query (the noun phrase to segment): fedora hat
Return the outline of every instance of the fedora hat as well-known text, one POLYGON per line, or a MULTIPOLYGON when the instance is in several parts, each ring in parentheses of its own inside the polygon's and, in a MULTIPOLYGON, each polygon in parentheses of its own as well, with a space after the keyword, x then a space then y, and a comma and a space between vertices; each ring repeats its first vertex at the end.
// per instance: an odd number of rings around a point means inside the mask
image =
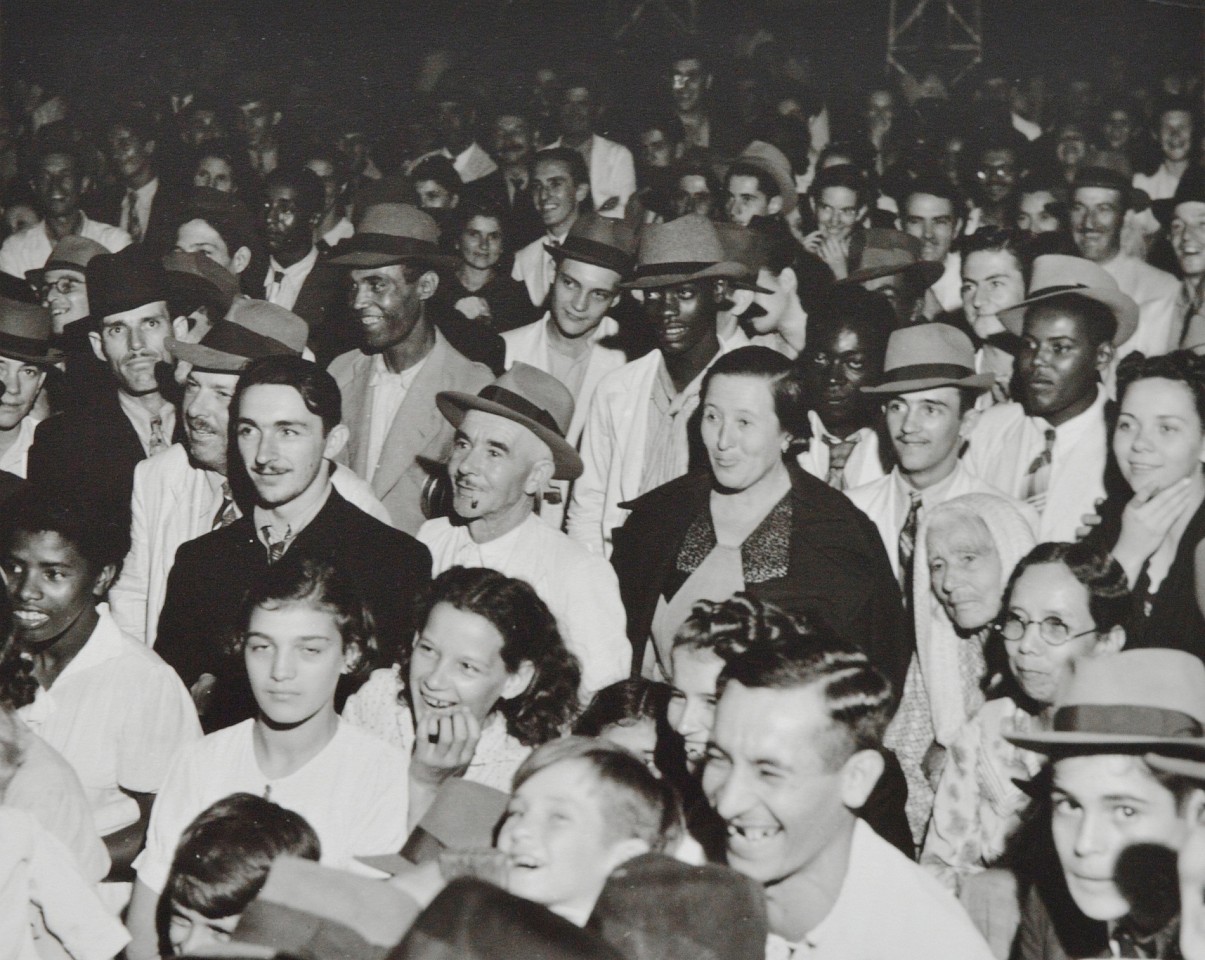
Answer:
POLYGON ((236 276, 202 253, 174 250, 165 255, 163 263, 166 274, 168 293, 175 299, 196 301, 212 306, 217 316, 224 316, 241 292, 236 276))
POLYGON ((1112 339, 1113 346, 1120 346, 1131 338, 1138 326, 1139 309, 1136 303, 1120 289, 1115 279, 1100 266, 1084 258, 1059 254, 1046 254, 1035 259, 1027 298, 1019 304, 999 312, 999 320, 1011 334, 1022 336, 1025 312, 1031 305, 1061 294, 1072 293, 1100 302, 1110 309, 1116 320, 1116 331, 1112 339))
POLYGON ((1059 686, 1050 730, 1005 732, 1005 739, 1023 748, 1046 754, 1093 749, 1097 752, 1116 752, 1143 748, 1161 753, 1170 748, 1205 754, 1205 665, 1195 655, 1175 649, 1139 649, 1078 660, 1059 686))
POLYGON ((456 264, 456 259, 440 253, 439 244, 440 232, 435 220, 428 214, 409 204, 401 203, 379 203, 365 209, 355 234, 336 245, 328 262, 335 265, 357 268, 370 268, 399 264, 412 259, 436 267, 450 267, 456 264))
POLYGON ((621 286, 633 289, 654 289, 702 279, 743 279, 748 275, 745 265, 727 259, 715 227, 708 219, 698 214, 689 214, 666 223, 649 225, 643 231, 640 239, 635 277, 621 286))
POLYGON ((612 270, 624 278, 630 275, 635 266, 636 244, 635 232, 625 221, 601 216, 594 213, 586 213, 579 216, 560 245, 545 244, 545 249, 558 263, 563 259, 571 259, 612 270))
POLYGON ((1128 208, 1134 204, 1134 192, 1130 179, 1111 167, 1097 164, 1084 167, 1078 172, 1072 187, 1072 195, 1077 189, 1092 187, 1116 190, 1121 194, 1123 205, 1128 208))
POLYGON ((798 194, 790 161, 780 149, 772 144, 761 140, 755 140, 748 145, 736 159, 736 162, 757 168, 768 175, 775 181, 782 201, 780 213, 785 216, 796 209, 798 202, 798 194))
POLYGON ((114 314, 121 313, 155 302, 166 302, 168 298, 166 273, 160 261, 147 253, 141 245, 133 244, 116 253, 97 255, 90 260, 85 274, 91 315, 99 321, 114 314))
POLYGON ((69 235, 58 241, 43 267, 25 272, 26 279, 35 284, 41 283, 46 272, 54 270, 71 270, 86 276, 86 269, 93 257, 110 253, 107 249, 99 243, 91 239, 75 235, 69 235))
POLYGON ((1173 197, 1166 200, 1156 200, 1152 202, 1152 210, 1164 227, 1169 226, 1174 216, 1176 208, 1181 204, 1193 202, 1205 204, 1205 168, 1195 165, 1185 170, 1180 179, 1173 197))
POLYGON ((26 363, 39 364, 52 364, 65 360, 65 354, 60 350, 51 346, 52 323, 49 311, 41 306, 0 297, 0 355, 26 363))
POLYGON ((713 224, 718 236, 726 259, 743 265, 746 271, 746 278, 731 281, 731 286, 765 294, 772 293, 756 284, 756 280, 761 269, 769 264, 771 242, 762 230, 733 223, 724 222, 713 224))
POLYGON ((898 274, 905 274, 915 278, 925 290, 938 280, 944 272, 944 264, 922 260, 922 244, 919 239, 899 230, 880 228, 872 228, 865 231, 865 243, 859 267, 838 283, 853 284, 898 274))
POLYGON ((969 337, 962 331, 948 324, 933 322, 913 325, 896 330, 890 334, 885 355, 884 374, 879 384, 860 388, 863 393, 893 395, 948 386, 981 390, 989 389, 995 380, 993 373, 975 373, 975 348, 969 337))
POLYGON ((479 410, 506 418, 525 426, 550 447, 555 468, 553 479, 572 480, 581 476, 583 464, 579 454, 564 438, 574 412, 574 398, 561 382, 545 372, 524 363, 516 362, 508 371, 475 395, 456 391, 444 391, 437 394, 436 403, 443 416, 455 427, 460 427, 467 410, 479 410))
POLYGON ((300 356, 306 344, 309 328, 305 321, 281 306, 248 298, 240 298, 234 302, 226 318, 215 323, 198 344, 174 338, 167 338, 164 343, 176 359, 199 369, 223 372, 239 372, 253 360, 267 356, 287 355, 300 356))

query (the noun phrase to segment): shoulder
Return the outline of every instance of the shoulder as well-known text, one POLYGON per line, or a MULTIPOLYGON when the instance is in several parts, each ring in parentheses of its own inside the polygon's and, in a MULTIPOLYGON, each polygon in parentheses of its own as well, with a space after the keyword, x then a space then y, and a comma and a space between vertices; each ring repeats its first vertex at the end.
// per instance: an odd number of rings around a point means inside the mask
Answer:
POLYGON ((328 372, 341 384, 351 379, 355 372, 362 367, 366 366, 370 358, 359 349, 346 352, 336 357, 328 366, 328 372))
POLYGON ((868 505, 889 488, 892 475, 888 474, 875 480, 853 488, 846 491, 845 495, 853 505, 864 511, 868 505))
POLYGON ((494 380, 494 374, 486 364, 470 359, 445 339, 442 343, 442 357, 435 358, 440 362, 440 371, 441 387, 455 389, 466 388, 474 392, 494 380))
POLYGON ((242 541, 254 539, 254 533, 251 520, 245 516, 235 521, 228 526, 205 534, 192 540, 186 541, 177 548, 176 563, 196 563, 208 559, 228 560, 234 547, 242 541))
POLYGON ((504 332, 501 335, 509 350, 527 347, 532 344, 538 339, 541 325, 545 322, 544 317, 539 320, 504 332))
POLYGON ((204 736, 180 747, 176 754, 175 764, 185 768, 209 767, 213 764, 222 762, 250 746, 254 723, 252 718, 204 736))
POLYGON ((196 470, 189 461, 187 451, 182 443, 175 443, 163 454, 140 461, 135 470, 135 484, 142 486, 156 486, 167 480, 172 480, 189 475, 196 470))
POLYGON ((1022 405, 1014 401, 996 404, 983 411, 979 417, 972 431, 972 436, 989 436, 1021 422, 1027 417, 1022 405))
POLYGON ((644 522, 656 523, 657 518, 680 512, 683 508, 691 509, 691 505, 704 503, 704 497, 710 486, 710 474, 706 471, 698 470, 677 478, 647 492, 636 498, 620 505, 631 511, 632 515, 640 514, 644 522))
POLYGON ((455 530, 452 526, 449 517, 438 517, 424 522, 417 532, 416 537, 419 542, 433 547, 443 542, 454 534, 455 530))
POLYGON ((597 393, 623 393, 633 384, 650 375, 656 368, 660 360, 660 354, 654 350, 648 354, 628 362, 606 374, 599 382, 597 393))
POLYGON ((408 771, 408 759, 399 748, 386 742, 373 733, 345 721, 340 721, 336 738, 332 745, 343 760, 383 776, 399 773, 405 779, 408 771))

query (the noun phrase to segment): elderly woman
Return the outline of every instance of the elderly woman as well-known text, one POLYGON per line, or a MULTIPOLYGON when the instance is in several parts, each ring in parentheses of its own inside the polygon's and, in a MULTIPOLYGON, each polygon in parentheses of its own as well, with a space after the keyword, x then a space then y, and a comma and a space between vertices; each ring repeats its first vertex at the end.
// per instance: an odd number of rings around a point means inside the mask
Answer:
POLYGON ((807 423, 800 384, 788 359, 769 348, 750 346, 720 356, 705 375, 700 393, 700 431, 708 466, 656 488, 628 505, 633 510, 624 526, 615 532, 612 562, 618 574, 637 666, 652 679, 670 676, 673 638, 697 600, 724 600, 742 589, 758 599, 771 601, 790 613, 808 611, 844 640, 864 650, 900 689, 908 657, 897 585, 874 525, 841 494, 800 470, 789 451, 807 423))
POLYGON ((928 511, 917 532, 914 570, 929 570, 928 578, 914 577, 914 613, 917 652, 910 667, 900 707, 884 741, 897 753, 909 785, 908 816, 918 846, 923 839, 933 800, 933 787, 945 749, 953 742, 964 722, 981 707, 987 671, 985 645, 999 610, 1006 573, 1034 546, 1034 517, 1015 501, 985 493, 970 493, 945 502, 928 511))
POLYGON ((949 745, 949 758, 938 784, 932 818, 922 851, 921 863, 954 889, 966 878, 999 860, 1030 799, 1013 781, 1029 781, 1042 766, 1042 757, 1006 742, 1001 731, 1048 729, 1055 693, 1064 675, 1078 658, 1119 651, 1125 643, 1124 621, 1130 600, 1122 568, 1105 553, 1084 543, 1042 543, 1020 561, 1009 580, 997 629, 1007 655, 1008 671, 996 692, 957 732, 949 745))

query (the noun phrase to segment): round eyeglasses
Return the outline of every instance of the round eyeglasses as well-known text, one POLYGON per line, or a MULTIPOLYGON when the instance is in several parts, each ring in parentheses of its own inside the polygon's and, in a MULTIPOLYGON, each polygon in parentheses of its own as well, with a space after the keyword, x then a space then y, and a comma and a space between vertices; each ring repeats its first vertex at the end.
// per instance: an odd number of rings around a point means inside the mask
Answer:
POLYGON ((1060 646, 1071 639, 1097 632, 1095 628, 1072 634, 1070 627, 1060 619, 1052 616, 1039 620, 1029 620, 1016 613, 1009 612, 1003 615, 997 625, 997 630, 1008 641, 1020 641, 1031 625, 1037 625, 1042 639, 1051 646, 1060 646))

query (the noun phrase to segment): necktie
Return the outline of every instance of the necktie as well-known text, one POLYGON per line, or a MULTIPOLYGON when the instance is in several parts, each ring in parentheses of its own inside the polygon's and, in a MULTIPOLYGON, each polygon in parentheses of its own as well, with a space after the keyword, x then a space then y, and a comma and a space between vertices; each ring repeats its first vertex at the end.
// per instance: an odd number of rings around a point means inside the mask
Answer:
POLYGON ((526 186, 526 178, 520 175, 516 175, 508 178, 510 190, 509 197, 511 205, 514 205, 516 197, 522 193, 526 186))
POLYGON ((898 555, 900 571, 900 581, 903 592, 905 607, 909 606, 912 584, 912 564, 921 505, 921 493, 913 491, 910 495, 910 503, 909 510, 899 536, 898 545, 898 555))
POLYGON ((266 525, 261 528, 264 538, 267 543, 269 565, 273 564, 280 560, 284 555, 291 539, 291 533, 287 530, 284 536, 278 540, 273 540, 273 531, 271 525, 266 525))
POLYGON ((154 456, 165 451, 169 448, 169 444, 163 432, 163 421, 161 415, 156 414, 151 418, 150 425, 150 437, 148 447, 148 456, 154 456))
POLYGON ((212 529, 217 530, 227 526, 239 518, 239 512, 232 495, 231 489, 227 480, 222 482, 222 503, 214 518, 212 529))
POLYGON ((849 439, 843 441, 831 436, 826 435, 821 438, 829 448, 829 464, 826 482, 829 486, 843 492, 847 487, 844 471, 847 462, 859 440, 861 436, 855 435, 849 439))
POLYGON ((274 270, 266 293, 265 299, 270 302, 273 302, 275 297, 279 294, 283 280, 285 275, 283 270, 274 270))
POLYGON ((128 210, 127 221, 127 231, 132 239, 133 243, 138 243, 142 240, 143 230, 137 210, 137 193, 133 190, 128 190, 126 197, 128 210))
POLYGON ((1056 434, 1054 428, 1046 428, 1044 435, 1044 448, 1030 465, 1027 471, 1025 499, 1040 512, 1044 510, 1052 466, 1052 455, 1056 434))

